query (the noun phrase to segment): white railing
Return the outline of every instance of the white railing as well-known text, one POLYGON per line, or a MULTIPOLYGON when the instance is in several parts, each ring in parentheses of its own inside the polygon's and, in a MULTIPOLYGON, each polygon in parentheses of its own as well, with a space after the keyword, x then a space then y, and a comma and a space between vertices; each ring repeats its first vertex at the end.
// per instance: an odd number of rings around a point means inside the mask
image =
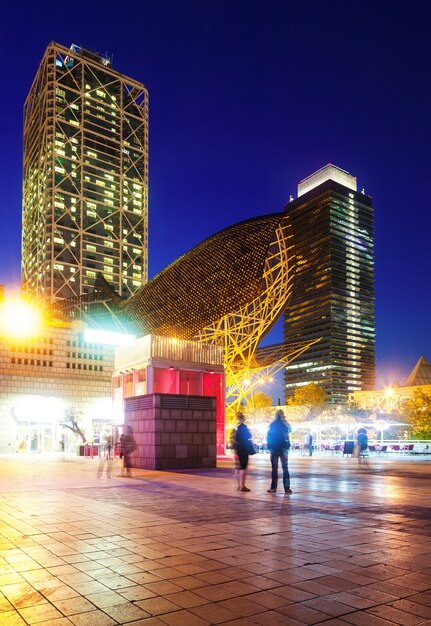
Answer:
POLYGON ((123 370, 129 368, 136 368, 140 365, 144 365, 151 358, 162 359, 174 362, 195 363, 217 366, 223 366, 223 348, 217 345, 201 343, 196 341, 192 341, 173 338, 163 337, 155 335, 147 335, 147 336, 137 339, 132 346, 121 346, 116 349, 115 358, 115 370, 123 370))

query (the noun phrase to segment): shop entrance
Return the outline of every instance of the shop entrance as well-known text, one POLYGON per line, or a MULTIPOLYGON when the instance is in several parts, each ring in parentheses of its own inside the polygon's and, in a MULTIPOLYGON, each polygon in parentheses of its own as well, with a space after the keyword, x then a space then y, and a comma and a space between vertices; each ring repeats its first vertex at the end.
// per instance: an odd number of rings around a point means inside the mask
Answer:
POLYGON ((21 422, 18 427, 17 448, 17 452, 27 452, 38 453, 59 451, 59 440, 56 434, 57 428, 57 424, 53 423, 21 422))

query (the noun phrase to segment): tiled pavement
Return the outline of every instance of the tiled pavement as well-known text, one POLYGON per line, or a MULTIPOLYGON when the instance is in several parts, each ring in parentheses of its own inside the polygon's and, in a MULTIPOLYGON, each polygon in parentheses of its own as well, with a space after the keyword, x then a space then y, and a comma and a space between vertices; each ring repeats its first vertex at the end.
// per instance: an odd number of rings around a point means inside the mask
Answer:
POLYGON ((223 462, 216 471, 162 472, 135 471, 133 478, 119 478, 116 466, 110 479, 104 473, 97 479, 98 459, 47 460, 40 457, 0 457, 0 625, 102 626, 115 624, 193 626, 210 624, 288 626, 319 624, 338 626, 431 625, 431 460, 403 457, 371 460, 368 467, 359 466, 356 459, 338 457, 304 458, 290 457, 293 494, 268 494, 270 468, 268 456, 253 457, 249 479, 250 493, 236 492, 230 461, 223 462))

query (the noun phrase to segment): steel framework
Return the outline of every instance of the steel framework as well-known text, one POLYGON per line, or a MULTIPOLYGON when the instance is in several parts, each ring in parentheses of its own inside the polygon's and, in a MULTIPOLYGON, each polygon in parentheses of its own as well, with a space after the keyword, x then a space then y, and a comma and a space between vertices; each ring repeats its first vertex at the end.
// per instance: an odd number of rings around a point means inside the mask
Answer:
POLYGON ((263 377, 272 377, 290 362, 319 339, 309 342, 298 342, 292 345, 281 344, 267 348, 258 348, 260 342, 274 325, 287 306, 291 295, 295 271, 295 257, 293 240, 289 218, 285 215, 276 227, 267 251, 261 278, 262 282, 260 295, 235 311, 225 315, 212 324, 207 326, 194 337, 199 341, 220 344, 224 346, 224 361, 226 380, 226 412, 228 416, 240 410, 243 404, 248 403, 249 407, 253 407, 253 393, 260 385, 263 377))
POLYGON ((147 204, 148 169, 148 94, 144 85, 113 70, 108 58, 77 46, 67 48, 52 42, 46 50, 24 107, 23 213, 22 234, 22 279, 24 292, 49 302, 78 296, 91 292, 99 271, 123 298, 130 296, 147 280, 148 209, 147 204))
MULTIPOLYGON (((134 328, 134 332, 140 336, 151 334, 180 339, 188 339, 223 346, 227 391, 227 409, 229 413, 236 412, 245 401, 252 405, 253 395, 262 378, 274 375, 319 339, 262 347, 258 346, 289 305, 296 268, 295 252, 289 216, 279 213, 250 219, 220 231, 180 257, 141 288, 125 302, 119 302, 103 280, 96 283, 100 290, 92 296, 94 304, 110 307, 122 324, 134 328)), ((74 303, 74 310, 96 323, 96 310, 81 300, 74 303)), ((65 302, 59 305, 65 311, 65 302)))

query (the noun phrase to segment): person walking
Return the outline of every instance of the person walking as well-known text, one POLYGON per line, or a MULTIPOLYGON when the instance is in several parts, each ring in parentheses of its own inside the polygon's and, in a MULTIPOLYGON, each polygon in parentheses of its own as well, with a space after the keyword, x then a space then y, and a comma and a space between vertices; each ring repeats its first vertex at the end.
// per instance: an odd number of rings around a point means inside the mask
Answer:
POLYGON ((250 490, 245 484, 249 458, 252 444, 252 435, 245 423, 245 416, 241 413, 237 413, 238 425, 233 435, 233 444, 236 454, 236 464, 237 486, 237 491, 249 492, 250 490))
POLYGON ((124 438, 123 443, 124 449, 123 454, 125 474, 128 478, 132 476, 132 460, 131 456, 137 448, 136 442, 134 436, 132 427, 128 425, 127 429, 127 433, 124 438))
POLYGON ((292 430, 290 424, 286 421, 283 410, 280 409, 276 411, 274 420, 270 425, 267 434, 267 443, 270 454, 272 472, 271 477, 271 486, 267 493, 275 493, 277 489, 278 479, 278 465, 280 459, 283 473, 283 484, 285 493, 289 494, 293 493, 290 487, 290 476, 288 466, 288 451, 290 448, 290 442, 289 435, 292 430))

